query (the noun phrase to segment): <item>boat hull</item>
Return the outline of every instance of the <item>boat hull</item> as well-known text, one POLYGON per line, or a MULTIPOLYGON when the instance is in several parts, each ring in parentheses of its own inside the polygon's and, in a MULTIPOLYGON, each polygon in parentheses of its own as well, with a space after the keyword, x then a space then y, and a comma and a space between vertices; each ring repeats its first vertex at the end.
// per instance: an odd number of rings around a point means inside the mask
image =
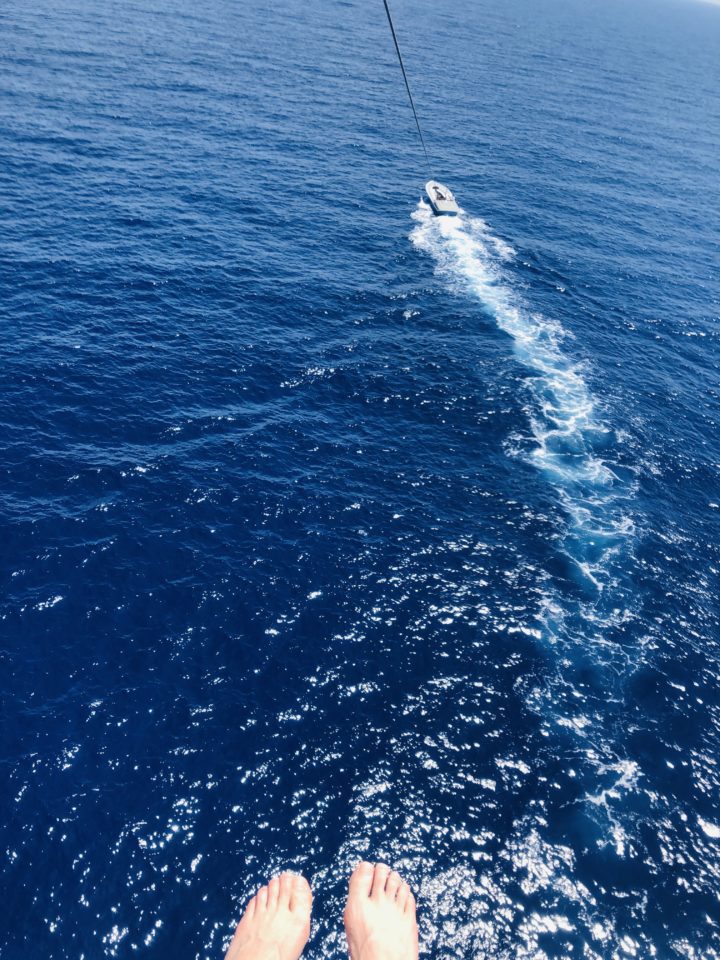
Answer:
POLYGON ((437 216, 457 216, 460 211, 453 194, 447 187, 437 181, 431 180, 426 183, 425 190, 427 198, 433 212, 437 216))

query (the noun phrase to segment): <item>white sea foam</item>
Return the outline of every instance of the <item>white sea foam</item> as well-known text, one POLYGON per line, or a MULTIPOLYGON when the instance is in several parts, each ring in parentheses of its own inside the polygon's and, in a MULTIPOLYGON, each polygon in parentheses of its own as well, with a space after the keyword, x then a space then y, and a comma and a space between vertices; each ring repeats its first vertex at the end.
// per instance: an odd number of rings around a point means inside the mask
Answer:
POLYGON ((720 839, 720 826, 704 820, 700 817, 698 817, 698 822, 705 835, 713 839, 720 839))
POLYGON ((601 454, 611 431, 598 415, 596 405, 584 377, 582 366, 568 357, 561 347, 567 334, 559 323, 531 310, 513 286, 506 269, 516 252, 493 234, 485 222, 464 213, 457 218, 435 217, 422 200, 413 215, 416 225, 409 236, 416 247, 434 257, 438 271, 454 289, 476 296, 483 310, 511 339, 516 357, 530 373, 529 382, 533 400, 528 415, 534 446, 524 454, 547 478, 557 492, 567 517, 565 552, 575 564, 582 580, 600 594, 611 579, 610 564, 634 533, 632 521, 623 508, 629 491, 601 454))
POLYGON ((413 215, 412 243, 435 260, 437 274, 456 292, 478 302, 478 327, 490 320, 510 338, 508 345, 526 370, 529 399, 525 410, 529 426, 523 437, 511 437, 505 447, 509 455, 523 458, 537 469, 555 491, 566 518, 561 545, 581 587, 580 595, 568 595, 545 580, 538 616, 542 628, 539 635, 555 653, 557 670, 549 670, 547 683, 525 691, 528 706, 544 718, 544 734, 576 737, 584 761, 585 801, 608 828, 607 841, 622 858, 627 848, 624 828, 615 808, 625 794, 640 789, 641 770, 613 747, 613 734, 605 726, 604 711, 586 695, 587 668, 594 662, 596 684, 615 683, 622 666, 637 655, 612 642, 613 631, 631 617, 622 581, 635 528, 628 508, 634 489, 610 461, 617 434, 605 423, 586 380, 584 367, 564 351, 568 334, 559 323, 531 309, 512 279, 514 251, 493 235, 486 223, 463 212, 456 218, 436 218, 422 201, 413 215))

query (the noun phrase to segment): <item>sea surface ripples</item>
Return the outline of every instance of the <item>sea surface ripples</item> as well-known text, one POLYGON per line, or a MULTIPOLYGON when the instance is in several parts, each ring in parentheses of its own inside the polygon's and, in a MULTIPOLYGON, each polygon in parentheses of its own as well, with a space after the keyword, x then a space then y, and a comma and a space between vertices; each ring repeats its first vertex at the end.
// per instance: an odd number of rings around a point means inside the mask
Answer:
POLYGON ((359 0, 179 3, 44 1, 0 13, 5 53, 0 66, 0 173, 3 183, 2 317, 0 655, 2 666, 2 957, 221 957, 244 902, 273 870, 302 869, 316 890, 310 959, 342 955, 341 914, 347 874, 358 857, 392 861, 416 887, 425 957, 720 959, 720 547, 720 352, 717 248, 720 10, 691 0, 454 4, 446 0, 394 0, 393 9, 438 177, 452 186, 465 210, 457 221, 434 219, 418 196, 424 176, 381 4, 373 17, 359 0))

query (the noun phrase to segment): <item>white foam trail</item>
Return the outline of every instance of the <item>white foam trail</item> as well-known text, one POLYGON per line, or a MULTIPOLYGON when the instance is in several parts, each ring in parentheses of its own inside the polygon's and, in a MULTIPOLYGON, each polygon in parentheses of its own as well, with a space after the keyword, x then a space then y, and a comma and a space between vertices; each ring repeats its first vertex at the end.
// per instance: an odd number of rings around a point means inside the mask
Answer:
POLYGON ((634 489, 610 460, 618 435, 602 420, 581 366, 563 351, 563 341, 568 337, 560 324, 531 309, 512 281, 514 250, 495 237, 484 222, 462 212, 458 218, 435 217, 423 201, 413 214, 412 244, 433 257, 437 273, 463 296, 474 298, 487 318, 510 337, 514 354, 528 372, 529 401, 528 408, 529 435, 508 442, 508 453, 528 459, 554 489, 567 517, 561 545, 579 590, 556 589, 544 579, 543 598, 536 616, 551 659, 545 681, 537 685, 531 676, 524 687, 527 706, 541 718, 544 736, 569 737, 574 742, 585 783, 585 799, 597 818, 603 820, 618 857, 625 857, 627 832, 621 822, 623 795, 640 790, 641 770, 625 756, 625 744, 616 742, 617 709, 607 707, 616 695, 616 685, 623 672, 637 664, 640 651, 623 646, 623 626, 633 615, 632 587, 626 577, 634 528, 628 506, 634 489), (608 787, 608 774, 614 775, 614 782, 608 787))
POLYGON ((564 552, 572 559, 585 582, 601 592, 611 579, 610 564, 633 534, 633 523, 622 507, 629 491, 600 453, 612 431, 597 417, 596 407, 579 365, 566 356, 560 346, 566 334, 560 324, 532 311, 513 288, 505 266, 515 257, 512 248, 493 235, 483 220, 462 214, 456 217, 435 217, 422 200, 413 215, 416 225, 409 236, 415 246, 434 257, 438 271, 451 285, 475 296, 500 329, 512 338, 515 356, 531 373, 530 383, 535 403, 528 412, 535 447, 526 455, 556 489, 568 518, 564 552))

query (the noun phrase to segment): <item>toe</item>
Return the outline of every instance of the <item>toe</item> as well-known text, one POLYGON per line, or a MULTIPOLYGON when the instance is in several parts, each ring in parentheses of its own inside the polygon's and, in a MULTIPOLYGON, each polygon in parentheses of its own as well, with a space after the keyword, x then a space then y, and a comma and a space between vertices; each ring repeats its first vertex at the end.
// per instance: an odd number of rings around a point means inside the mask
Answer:
POLYGON ((374 873, 374 868, 371 863, 363 861, 358 864, 350 877, 349 886, 350 895, 355 896, 369 896, 371 890, 374 873))
POLYGON ((290 909, 294 912, 306 912, 309 916, 312 904, 312 892, 309 883, 303 876, 287 874, 285 875, 290 878, 291 884, 290 909))
POLYGON ((250 919, 254 916, 255 910, 256 908, 257 896, 254 896, 247 904, 243 915, 243 919, 247 918, 250 919))
POLYGON ((391 899, 395 899, 402 886, 402 880, 399 874, 395 871, 391 871, 387 879, 385 887, 386 896, 391 899))
POLYGON ((279 877, 278 906, 282 907, 289 908, 292 894, 293 884, 293 875, 288 872, 283 872, 279 877))
POLYGON ((385 895, 385 885, 388 877, 391 872, 390 868, 385 864, 379 863, 375 865, 371 890, 370 894, 372 899, 378 899, 385 895))
POLYGON ((255 912, 266 910, 268 905, 268 888, 264 886, 259 889, 259 890, 255 898, 255 912))
POLYGON ((273 908, 277 906, 280 887, 280 878, 276 876, 270 880, 268 886, 268 893, 267 898, 268 904, 268 908, 273 908))
POLYGON ((407 894, 405 898, 404 911, 406 914, 415 915, 416 907, 416 902, 411 890, 410 890, 408 886, 407 894))

